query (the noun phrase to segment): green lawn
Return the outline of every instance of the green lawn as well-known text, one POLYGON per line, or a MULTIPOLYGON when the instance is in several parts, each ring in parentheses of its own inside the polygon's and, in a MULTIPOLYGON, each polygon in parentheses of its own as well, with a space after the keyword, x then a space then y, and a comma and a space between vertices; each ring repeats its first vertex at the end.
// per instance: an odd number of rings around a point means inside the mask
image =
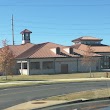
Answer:
MULTIPOLYGON (((13 76, 8 76, 8 80, 6 81, 14 81, 29 80, 41 80, 56 79, 67 79, 82 78, 89 78, 90 77, 90 73, 73 73, 71 74, 58 74, 54 75, 56 74, 52 75, 32 75, 28 76, 24 75, 15 75, 12 77, 13 76)), ((92 77, 96 78, 105 77, 106 77, 106 72, 92 72, 92 77)), ((5 76, 0 76, 0 82, 4 82, 5 78, 4 80, 5 76)))

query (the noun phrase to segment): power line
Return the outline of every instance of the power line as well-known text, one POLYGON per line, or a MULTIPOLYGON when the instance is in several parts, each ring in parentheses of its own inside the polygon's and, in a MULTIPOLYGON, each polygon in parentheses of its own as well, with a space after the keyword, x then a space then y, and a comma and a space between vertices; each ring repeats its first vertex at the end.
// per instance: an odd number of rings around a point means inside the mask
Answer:
POLYGON ((103 24, 97 23, 93 24, 92 22, 92 24, 84 23, 73 23, 69 24, 63 23, 52 23, 48 22, 50 23, 36 21, 32 22, 34 21, 29 21, 23 20, 25 21, 21 20, 16 20, 17 22, 21 22, 31 24, 35 23, 39 24, 37 23, 42 24, 55 25, 72 25, 70 26, 79 25, 84 25, 82 26, 88 25, 86 26, 91 25, 110 25, 110 22, 106 23, 108 22, 105 23, 101 23, 103 24))
MULTIPOLYGON (((106 32, 108 33, 103 32, 105 33, 95 32, 81 32, 83 33, 79 32, 73 33, 75 32, 71 33, 56 33, 52 32, 54 33, 44 32, 37 32, 33 33, 35 38, 35 35, 38 35, 36 36, 40 35, 44 35, 45 38, 45 34, 47 37, 47 35, 56 36, 54 35, 61 36, 69 36, 78 35, 89 34, 87 35, 91 34, 104 35, 110 35, 110 33, 106 32)), ((20 36, 20 34, 16 34, 16 36, 20 36)), ((10 35, 8 33, 4 35, 10 35)), ((1 35, 1 34, 0 33, 0 35, 1 35)))
POLYGON ((16 27, 25 27, 35 28, 38 29, 36 28, 41 29, 49 30, 47 29, 52 30, 71 30, 69 31, 76 30, 106 30, 110 29, 109 27, 95 28, 80 28, 82 27, 76 28, 65 28, 59 27, 61 28, 57 27, 59 28, 49 27, 43 27, 37 26, 39 27, 35 26, 24 26, 16 25, 16 27))
POLYGON ((17 6, 21 6, 25 7, 23 6, 30 7, 28 6, 33 7, 89 7, 90 5, 90 7, 94 6, 92 7, 97 6, 110 6, 110 4, 93 4, 81 5, 77 4, 73 5, 69 4, 66 5, 62 4, 56 4, 42 5, 33 4, 29 5, 26 4, 22 5, 11 5, 5 4, 7 5, 2 4, 4 5, 0 5, 1 7, 12 6, 13 7, 17 6))

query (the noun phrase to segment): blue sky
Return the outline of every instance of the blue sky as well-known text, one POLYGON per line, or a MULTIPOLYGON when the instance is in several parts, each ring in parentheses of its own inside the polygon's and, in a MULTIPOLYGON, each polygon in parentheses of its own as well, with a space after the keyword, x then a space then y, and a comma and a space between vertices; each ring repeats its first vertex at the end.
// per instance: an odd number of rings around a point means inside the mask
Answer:
POLYGON ((20 32, 25 29, 28 29, 32 31, 31 38, 31 42, 36 44, 44 42, 52 42, 64 45, 72 45, 72 44, 71 40, 83 36, 91 36, 100 38, 104 38, 103 43, 110 45, 110 0, 0 0, 0 15, 1 13, 0 20, 0 40, 7 39, 9 42, 9 44, 12 44, 11 20, 11 18, 13 13, 14 19, 14 28, 15 40, 15 44, 21 44, 21 37, 20 32))

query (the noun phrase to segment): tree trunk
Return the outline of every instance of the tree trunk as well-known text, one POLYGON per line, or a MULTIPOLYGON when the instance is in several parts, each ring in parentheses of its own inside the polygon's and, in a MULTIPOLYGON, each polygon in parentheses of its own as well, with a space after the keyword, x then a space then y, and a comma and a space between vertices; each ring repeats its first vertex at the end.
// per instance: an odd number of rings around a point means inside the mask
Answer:
POLYGON ((7 72, 5 68, 5 75, 7 81, 7 72))

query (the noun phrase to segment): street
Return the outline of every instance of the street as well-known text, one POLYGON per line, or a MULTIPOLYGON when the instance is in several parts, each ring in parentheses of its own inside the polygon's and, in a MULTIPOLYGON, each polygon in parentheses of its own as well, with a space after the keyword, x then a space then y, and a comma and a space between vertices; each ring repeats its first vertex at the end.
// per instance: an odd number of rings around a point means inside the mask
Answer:
POLYGON ((63 83, 47 85, 35 86, 23 87, 15 88, 11 88, 0 90, 0 109, 4 109, 15 105, 21 103, 35 99, 37 100, 40 99, 45 98, 51 96, 64 94, 69 93, 82 91, 94 89, 97 89, 110 87, 110 81, 96 81, 92 82, 81 82, 67 83, 63 83))

